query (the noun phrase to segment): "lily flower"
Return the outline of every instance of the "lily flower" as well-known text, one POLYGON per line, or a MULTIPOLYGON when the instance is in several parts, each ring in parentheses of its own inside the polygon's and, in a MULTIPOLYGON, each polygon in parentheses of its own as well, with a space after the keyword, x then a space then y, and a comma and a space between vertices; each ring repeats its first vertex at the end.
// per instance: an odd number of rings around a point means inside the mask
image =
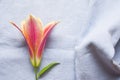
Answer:
POLYGON ((29 17, 25 20, 23 21, 21 27, 18 27, 15 23, 11 22, 10 23, 14 26, 21 32, 24 37, 29 49, 30 60, 32 65, 35 69, 36 66, 36 68, 40 66, 42 55, 45 45, 47 38, 51 31, 55 26, 58 22, 54 21, 48 24, 44 27, 43 26, 40 20, 40 19, 37 18, 31 15, 29 15, 29 17))

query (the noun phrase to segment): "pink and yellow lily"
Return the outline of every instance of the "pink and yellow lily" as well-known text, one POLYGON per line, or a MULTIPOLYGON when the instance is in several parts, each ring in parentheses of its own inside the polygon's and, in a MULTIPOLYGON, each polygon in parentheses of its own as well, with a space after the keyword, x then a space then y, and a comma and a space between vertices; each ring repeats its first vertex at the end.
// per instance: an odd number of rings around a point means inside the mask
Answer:
POLYGON ((39 66, 41 62, 42 55, 45 45, 47 38, 51 31, 55 26, 58 22, 54 21, 48 24, 44 27, 43 26, 40 20, 40 19, 37 18, 31 15, 27 18, 27 19, 23 21, 21 27, 19 28, 15 23, 11 22, 12 26, 13 25, 21 32, 25 39, 29 49, 30 60, 32 64, 33 67, 39 67, 39 66))

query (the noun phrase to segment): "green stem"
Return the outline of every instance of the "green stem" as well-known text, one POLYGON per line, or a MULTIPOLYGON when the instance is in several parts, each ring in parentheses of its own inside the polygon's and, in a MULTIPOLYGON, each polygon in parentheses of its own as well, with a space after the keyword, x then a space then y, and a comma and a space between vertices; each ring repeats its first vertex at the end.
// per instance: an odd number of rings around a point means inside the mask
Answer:
POLYGON ((35 76, 35 80, 38 80, 37 74, 38 70, 38 68, 34 67, 35 76))

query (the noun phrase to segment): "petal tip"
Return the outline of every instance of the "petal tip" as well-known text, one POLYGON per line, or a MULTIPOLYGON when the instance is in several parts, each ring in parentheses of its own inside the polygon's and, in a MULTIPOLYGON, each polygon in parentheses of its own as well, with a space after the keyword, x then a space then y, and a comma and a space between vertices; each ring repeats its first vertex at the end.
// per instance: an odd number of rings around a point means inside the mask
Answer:
POLYGON ((31 18, 33 18, 33 15, 31 14, 28 16, 31 18))
POLYGON ((14 22, 10 21, 9 22, 9 23, 16 27, 18 27, 14 22))
POLYGON ((54 21, 53 25, 54 24, 55 27, 59 22, 60 24, 60 21, 54 21))
POLYGON ((13 25, 14 25, 14 22, 10 21, 8 22, 13 25))
POLYGON ((34 15, 30 14, 29 13, 28 19, 35 19, 36 17, 34 15))

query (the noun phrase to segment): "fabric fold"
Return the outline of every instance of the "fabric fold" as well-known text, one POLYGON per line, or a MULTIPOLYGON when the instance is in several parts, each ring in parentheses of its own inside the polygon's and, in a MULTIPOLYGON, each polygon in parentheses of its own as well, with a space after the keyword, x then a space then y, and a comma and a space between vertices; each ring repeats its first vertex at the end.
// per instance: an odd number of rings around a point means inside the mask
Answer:
POLYGON ((119 14, 120 12, 118 6, 113 5, 115 6, 114 7, 108 6, 112 9, 109 9, 107 8, 103 9, 104 12, 99 14, 95 16, 96 18, 93 25, 91 26, 92 28, 90 31, 80 44, 75 47, 75 49, 78 55, 80 54, 81 55, 79 52, 81 51, 79 50, 87 50, 91 53, 95 55, 96 55, 96 57, 100 60, 102 64, 106 66, 106 68, 109 68, 109 71, 113 73, 114 71, 116 74, 120 74, 120 66, 118 61, 116 61, 113 59, 117 52, 116 51, 115 47, 119 41, 120 37, 120 19, 119 14), (106 9, 106 11, 104 10, 106 9))

